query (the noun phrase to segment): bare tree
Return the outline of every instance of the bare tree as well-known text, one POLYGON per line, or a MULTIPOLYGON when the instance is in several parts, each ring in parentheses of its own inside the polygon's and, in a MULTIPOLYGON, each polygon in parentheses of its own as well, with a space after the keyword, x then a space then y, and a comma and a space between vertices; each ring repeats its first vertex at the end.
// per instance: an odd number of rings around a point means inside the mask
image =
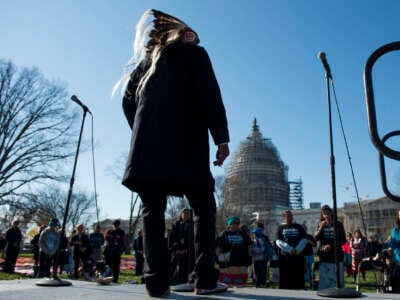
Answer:
POLYGON ((51 180, 65 180, 66 177, 62 173, 65 160, 73 155, 76 143, 76 132, 71 130, 76 116, 68 107, 70 102, 66 100, 67 93, 65 87, 60 84, 46 80, 36 68, 29 69, 25 68, 18 69, 9 61, 0 60, 0 205, 15 205, 15 199, 30 198, 35 193, 33 186, 40 183, 47 183, 51 180))
MULTIPOLYGON (((67 195, 67 191, 65 191, 56 186, 51 186, 35 195, 34 201, 36 208, 35 212, 31 216, 33 221, 39 224, 42 223, 46 223, 52 218, 57 217, 61 223, 64 217, 67 195)), ((86 193, 82 191, 78 191, 73 193, 70 204, 66 225, 67 229, 75 228, 77 224, 83 223, 86 227, 95 219, 96 213, 96 209, 94 203, 94 196, 90 196, 86 193)))
POLYGON ((19 226, 22 231, 26 230, 32 219, 31 215, 34 210, 33 205, 29 203, 26 203, 17 199, 13 199, 13 205, 4 205, 0 206, 0 232, 4 231, 9 228, 14 220, 18 220, 20 222, 20 226, 19 226))

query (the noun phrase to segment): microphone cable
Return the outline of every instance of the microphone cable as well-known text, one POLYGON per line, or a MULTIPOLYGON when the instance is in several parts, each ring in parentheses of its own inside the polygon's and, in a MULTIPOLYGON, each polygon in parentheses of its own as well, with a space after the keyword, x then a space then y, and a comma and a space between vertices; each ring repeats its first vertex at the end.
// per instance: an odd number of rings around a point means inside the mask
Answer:
POLYGON ((332 88, 339 120, 341 130, 344 141, 348 159, 349 164, 351 172, 352 178, 353 183, 357 199, 361 217, 362 221, 362 223, 366 239, 368 238, 367 231, 364 214, 361 206, 358 188, 355 177, 352 163, 348 144, 346 136, 344 129, 342 117, 337 98, 334 82, 332 78, 331 77, 330 83, 331 81, 332 88))
POLYGON ((92 161, 93 181, 94 191, 94 195, 96 210, 96 214, 97 224, 99 224, 99 213, 97 195, 96 175, 95 165, 94 146, 94 123, 93 116, 90 112, 91 120, 91 143, 92 161))

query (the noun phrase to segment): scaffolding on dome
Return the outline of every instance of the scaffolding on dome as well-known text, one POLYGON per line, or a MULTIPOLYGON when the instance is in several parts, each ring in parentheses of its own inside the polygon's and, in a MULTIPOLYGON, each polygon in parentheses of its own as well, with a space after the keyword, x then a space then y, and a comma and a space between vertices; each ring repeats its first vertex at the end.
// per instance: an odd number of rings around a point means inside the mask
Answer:
POLYGON ((253 212, 260 212, 260 219, 263 220, 272 211, 278 209, 287 209, 290 207, 289 196, 288 167, 281 159, 278 151, 270 139, 263 138, 256 119, 254 119, 252 130, 246 140, 241 142, 233 157, 232 161, 228 168, 223 187, 224 208, 226 215, 239 215, 244 222, 250 222, 253 212))

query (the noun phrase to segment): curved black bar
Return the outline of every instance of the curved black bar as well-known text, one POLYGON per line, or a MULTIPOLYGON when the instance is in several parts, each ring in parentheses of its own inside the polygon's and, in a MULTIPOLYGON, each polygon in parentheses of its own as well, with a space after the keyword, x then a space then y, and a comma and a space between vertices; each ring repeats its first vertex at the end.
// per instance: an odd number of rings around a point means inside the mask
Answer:
POLYGON ((383 46, 374 51, 370 56, 367 61, 364 70, 364 84, 366 101, 368 122, 369 132, 371 140, 379 152, 388 157, 395 160, 400 160, 400 151, 396 151, 386 146, 379 136, 377 129, 377 125, 375 105, 373 88, 372 77, 372 70, 373 66, 378 59, 383 55, 389 52, 393 51, 400 50, 400 40, 383 46))
MULTIPOLYGON (((384 155, 380 152, 379 153, 379 159, 381 178, 381 182, 382 188, 386 196, 390 199, 397 202, 400 202, 400 196, 395 195, 390 192, 387 186, 386 170, 385 169, 384 155)), ((396 130, 398 131, 393 131, 387 134, 382 138, 382 142, 384 143, 390 138, 394 136, 400 136, 400 130, 396 130)))

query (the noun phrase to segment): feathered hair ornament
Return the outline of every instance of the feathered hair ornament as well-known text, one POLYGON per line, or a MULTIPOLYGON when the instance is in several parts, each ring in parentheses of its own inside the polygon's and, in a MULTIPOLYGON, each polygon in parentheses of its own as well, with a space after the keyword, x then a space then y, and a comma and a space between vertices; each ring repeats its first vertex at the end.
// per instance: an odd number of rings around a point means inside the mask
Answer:
POLYGON ((112 94, 122 85, 122 92, 125 91, 131 73, 137 66, 140 62, 146 59, 150 59, 150 67, 139 83, 137 93, 139 93, 149 77, 154 73, 156 63, 158 60, 163 49, 168 45, 180 39, 184 42, 194 44, 199 44, 200 41, 197 33, 181 20, 158 10, 152 9, 148 9, 141 17, 136 26, 135 40, 133 46, 133 55, 124 69, 124 74, 120 80, 114 86, 112 94))

